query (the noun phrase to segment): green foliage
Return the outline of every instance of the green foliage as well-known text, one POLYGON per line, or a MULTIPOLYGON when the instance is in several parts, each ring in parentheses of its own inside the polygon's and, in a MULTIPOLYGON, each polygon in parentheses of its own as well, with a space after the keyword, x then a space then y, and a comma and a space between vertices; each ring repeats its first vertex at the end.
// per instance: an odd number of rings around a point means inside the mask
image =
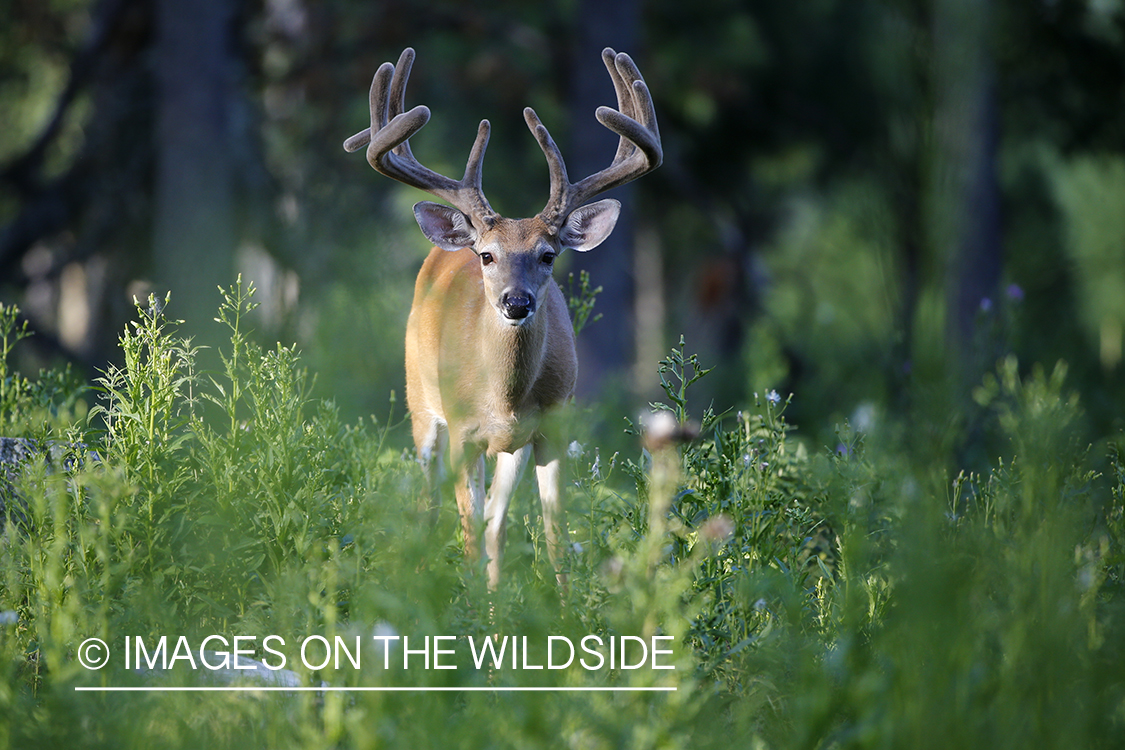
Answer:
MULTIPOLYGON (((1066 391, 1065 367, 1025 374, 1008 359, 976 391, 987 425, 1007 448, 987 471, 948 478, 941 455, 919 473, 898 442, 842 424, 832 450, 808 450, 785 417, 791 401, 770 390, 733 415, 704 410, 698 436, 690 420, 696 384, 711 371, 681 342, 659 366, 666 399, 645 422, 644 447, 605 457, 598 446, 572 446, 568 518, 576 548, 569 558, 567 601, 561 603, 534 512, 521 516, 518 498, 501 590, 490 596, 478 567, 462 562, 452 507, 431 527, 416 501, 426 493, 392 409, 386 420, 343 424, 331 403, 315 401, 294 347, 254 345, 245 327, 256 290, 240 281, 224 292, 217 321, 230 331, 220 372, 197 373, 192 342, 179 339, 162 303, 151 297, 120 339, 125 365, 98 378, 101 402, 73 432, 84 435, 96 459, 25 463, 17 484, 27 523, 9 524, 0 552, 0 739, 13 747, 322 747, 421 746, 730 747, 1119 747, 1125 737, 1125 681, 1119 668, 1125 636, 1125 466, 1112 448, 1104 477, 1074 433, 1082 418, 1078 399, 1066 391), (76 660, 79 643, 96 636, 120 650, 124 636, 257 636, 255 657, 267 659, 259 639, 274 632, 292 643, 309 634, 365 641, 361 669, 289 667, 305 685, 402 687, 675 687, 671 693, 414 693, 219 695, 76 693, 75 686, 209 684, 199 672, 125 669, 120 656, 99 672, 85 670, 76 660), (477 670, 461 652, 457 670, 387 669, 371 635, 520 635, 542 644, 550 636, 672 636, 674 670, 477 670)), ((4 412, 33 414, 39 388, 11 374, 4 412)), ((30 438, 62 436, 63 409, 50 422, 29 422, 30 438)), ((15 313, 5 309, 0 343, 15 339, 15 313)))
POLYGON ((1108 369, 1119 367, 1122 356, 1122 342, 1125 335, 1125 263, 1121 251, 1125 238, 1125 213, 1119 209, 1125 199, 1125 157, 1100 155, 1080 156, 1067 162, 1059 158, 1047 159, 1059 207, 1065 218, 1064 231, 1066 249, 1075 274, 1080 315, 1087 337, 1098 349, 1102 365, 1108 369))
POLYGON ((78 437, 75 421, 85 412, 85 388, 78 385, 70 366, 41 372, 36 380, 29 379, 10 369, 8 362, 13 349, 20 341, 31 336, 27 322, 21 320, 17 307, 0 304, 0 435, 8 437, 24 437, 38 434, 74 438, 78 437))
POLYGON ((568 275, 567 295, 568 307, 572 320, 574 332, 576 336, 590 323, 596 322, 603 316, 599 313, 592 317, 597 295, 603 291, 602 287, 591 288, 589 273, 583 269, 579 274, 578 288, 575 290, 575 281, 573 272, 568 275))
MULTIPOLYGON (((668 411, 674 414, 678 423, 683 425, 688 419, 687 400, 687 390, 714 369, 700 367, 698 354, 684 355, 685 339, 681 335, 678 348, 672 349, 669 355, 659 363, 658 370, 661 387, 672 404, 654 403, 653 407, 658 410, 668 411)), ((705 417, 705 421, 709 421, 711 417, 705 417)))
POLYGON ((9 373, 7 362, 13 347, 20 341, 30 335, 26 320, 18 324, 18 308, 0 305, 0 414, 9 414, 20 404, 29 384, 14 373, 9 373))

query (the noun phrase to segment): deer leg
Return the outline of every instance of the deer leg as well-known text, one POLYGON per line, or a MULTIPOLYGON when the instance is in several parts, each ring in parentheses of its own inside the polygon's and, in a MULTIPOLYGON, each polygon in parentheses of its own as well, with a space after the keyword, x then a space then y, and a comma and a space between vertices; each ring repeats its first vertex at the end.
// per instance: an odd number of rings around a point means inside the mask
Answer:
POLYGON ((483 478, 484 474, 484 453, 478 449, 463 446, 457 450, 451 449, 451 457, 457 473, 455 493, 464 536, 466 558, 476 561, 480 556, 479 529, 482 522, 485 498, 483 478))
POLYGON ((441 505, 440 489, 445 479, 445 467, 442 459, 445 445, 448 441, 448 433, 444 421, 434 416, 427 420, 419 416, 412 416, 412 425, 418 460, 422 468, 427 486, 427 496, 419 500, 419 511, 430 516, 431 525, 436 524, 441 505))
POLYGON ((507 513, 512 495, 526 464, 532 446, 527 445, 513 453, 499 452, 497 456, 495 473, 490 488, 484 511, 485 529, 485 552, 487 559, 488 583, 490 591, 498 587, 503 552, 506 536, 507 513))
POLYGON ((561 460, 544 444, 537 443, 535 447, 536 461, 536 472, 546 534, 549 559, 556 573, 556 578, 565 593, 567 582, 566 574, 561 570, 561 564, 569 545, 569 536, 565 520, 560 488, 561 480, 561 460))

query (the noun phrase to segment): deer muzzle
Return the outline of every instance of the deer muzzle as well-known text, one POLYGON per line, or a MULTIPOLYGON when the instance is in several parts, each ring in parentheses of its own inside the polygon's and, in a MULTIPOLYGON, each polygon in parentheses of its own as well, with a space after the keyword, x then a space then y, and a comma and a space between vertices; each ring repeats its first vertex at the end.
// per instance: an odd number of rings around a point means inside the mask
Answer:
POLYGON ((531 317, 535 311, 535 299, 532 294, 522 291, 505 292, 500 297, 500 309, 503 316, 511 325, 520 325, 531 317))

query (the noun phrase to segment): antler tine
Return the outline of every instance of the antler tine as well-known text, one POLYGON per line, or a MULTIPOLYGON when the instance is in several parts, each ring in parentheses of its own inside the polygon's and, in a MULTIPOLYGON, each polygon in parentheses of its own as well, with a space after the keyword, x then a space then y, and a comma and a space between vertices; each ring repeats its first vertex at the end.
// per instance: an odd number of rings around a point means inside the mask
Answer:
POLYGON ((415 55, 413 48, 405 48, 396 66, 386 62, 379 67, 373 78, 370 93, 371 127, 352 136, 344 142, 344 150, 353 152, 367 145, 367 159, 375 170, 402 183, 424 190, 446 201, 466 214, 478 229, 491 225, 495 216, 482 189, 483 159, 489 138, 490 126, 487 120, 482 120, 467 162, 464 177, 457 181, 433 171, 423 165, 413 156, 408 140, 430 120, 430 110, 422 104, 405 112, 405 90, 415 55))
POLYGON ((618 111, 604 106, 596 109, 596 118, 606 127, 620 136, 617 153, 608 167, 573 184, 569 182, 563 158, 556 144, 531 108, 525 109, 525 118, 548 161, 551 185, 550 198, 540 215, 550 226, 558 228, 573 210, 596 195, 637 178, 659 166, 662 161, 662 148, 651 95, 637 67, 629 55, 606 48, 601 55, 613 82, 618 101, 618 111))
MULTIPOLYGON (((602 52, 602 58, 613 83, 619 110, 624 115, 636 119, 635 110, 632 93, 629 84, 617 69, 616 64, 616 55, 613 49, 607 47, 602 52)), ((633 152, 634 148, 626 138, 620 138, 617 151, 612 163, 616 163, 633 152)), ((635 77, 641 77, 638 70, 635 77)))
MULTIPOLYGON (((415 51, 408 47, 403 50, 397 63, 392 69, 393 74, 390 80, 390 88, 389 95, 381 91, 380 96, 384 110, 380 124, 385 125, 388 119, 392 119, 405 111, 405 95, 406 87, 415 57, 415 51)), ((403 142, 396 150, 397 154, 410 155, 409 142, 403 142)))

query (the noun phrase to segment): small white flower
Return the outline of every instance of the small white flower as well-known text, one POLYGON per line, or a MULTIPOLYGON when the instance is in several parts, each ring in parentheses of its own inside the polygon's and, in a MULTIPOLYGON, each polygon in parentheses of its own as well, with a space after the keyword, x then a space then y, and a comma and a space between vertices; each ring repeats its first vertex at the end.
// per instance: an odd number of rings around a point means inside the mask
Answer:
POLYGON ((603 564, 603 571, 606 576, 610 578, 617 578, 624 572, 624 562, 621 557, 615 556, 603 564))
POLYGON ((568 447, 567 454, 570 459, 576 459, 580 457, 584 454, 584 447, 577 441, 572 441, 568 447))
POLYGON ((378 621, 372 629, 371 636, 370 645, 379 658, 385 660, 389 659, 390 653, 398 648, 399 642, 399 633, 393 626, 385 621, 378 621))
POLYGON ((1080 571, 1077 578, 1077 583, 1080 590, 1084 592, 1090 590, 1093 586, 1095 582, 1094 572, 1087 566, 1080 571))
POLYGON ((851 417, 850 422, 857 432, 870 433, 874 428, 878 418, 878 413, 877 408, 872 402, 861 402, 855 409, 851 417))
POLYGON ((778 404, 781 400, 780 396, 776 390, 770 390, 767 395, 767 399, 773 404, 778 404))
POLYGON ((670 412, 664 410, 642 417, 642 423, 652 440, 656 442, 666 442, 671 440, 679 426, 674 415, 670 412))
POLYGON ((726 542, 733 538, 735 530, 734 521, 726 514, 721 513, 707 520, 700 529, 700 534, 703 538, 713 542, 721 544, 726 542))
POLYGON ((393 626, 385 621, 379 621, 375 626, 372 633, 373 637, 380 639, 392 639, 397 638, 399 634, 393 626))

